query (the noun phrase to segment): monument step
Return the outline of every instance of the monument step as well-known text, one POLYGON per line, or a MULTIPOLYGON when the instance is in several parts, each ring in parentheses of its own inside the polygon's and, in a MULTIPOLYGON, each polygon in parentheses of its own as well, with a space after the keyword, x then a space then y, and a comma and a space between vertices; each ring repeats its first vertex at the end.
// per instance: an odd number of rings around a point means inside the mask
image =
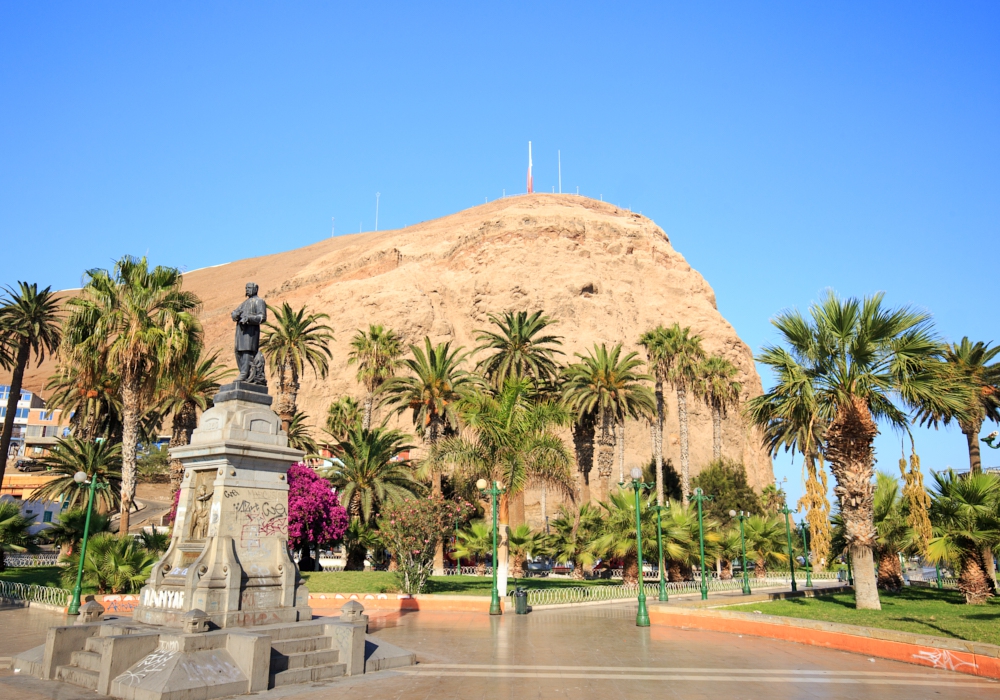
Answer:
POLYGON ((346 663, 336 663, 306 668, 291 669, 270 674, 270 687, 275 688, 287 685, 325 680, 343 676, 346 670, 346 663))
POLYGON ((321 637, 324 633, 322 625, 316 624, 303 624, 302 623, 282 627, 277 629, 269 630, 272 637, 272 642, 283 641, 311 637, 321 637))
POLYGON ((105 641, 103 637, 95 636, 87 638, 84 645, 85 651, 94 653, 98 655, 102 655, 104 650, 104 643, 105 641))
POLYGON ((286 656, 297 653, 318 651, 331 648, 331 638, 323 636, 321 637, 311 637, 285 640, 272 642, 272 649, 278 653, 286 656))
POLYGON ((71 665, 84 669, 99 672, 101 663, 102 654, 90 651, 75 651, 71 653, 71 665))
POLYGON ((272 650, 270 666, 271 672, 275 673, 291 669, 298 669, 337 663, 339 659, 339 650, 333 649, 325 649, 327 650, 287 654, 282 654, 272 650))
POLYGON ((100 674, 97 671, 81 668, 74 666, 57 666, 56 679, 75 685, 96 691, 100 674))

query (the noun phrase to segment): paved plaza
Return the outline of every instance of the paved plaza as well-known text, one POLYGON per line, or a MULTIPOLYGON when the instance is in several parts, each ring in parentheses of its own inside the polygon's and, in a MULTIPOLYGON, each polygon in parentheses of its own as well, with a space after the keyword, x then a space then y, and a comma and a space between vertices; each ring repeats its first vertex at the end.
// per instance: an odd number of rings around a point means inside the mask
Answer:
MULTIPOLYGON (((779 641, 665 627, 635 628, 635 605, 615 604, 559 610, 536 611, 526 616, 505 615, 494 619, 481 613, 394 613, 371 618, 370 631, 384 640, 418 653, 417 667, 322 683, 286 687, 256 695, 263 700, 293 698, 300 700, 383 698, 432 699, 525 698, 620 699, 659 698, 835 698, 1000 698, 1000 683, 965 675, 779 641)), ((63 615, 32 610, 0 610, 0 656, 7 656, 42 642, 48 625, 63 623, 63 615)), ((35 680, 0 670, 0 700, 76 700, 102 697, 72 686, 35 680)))

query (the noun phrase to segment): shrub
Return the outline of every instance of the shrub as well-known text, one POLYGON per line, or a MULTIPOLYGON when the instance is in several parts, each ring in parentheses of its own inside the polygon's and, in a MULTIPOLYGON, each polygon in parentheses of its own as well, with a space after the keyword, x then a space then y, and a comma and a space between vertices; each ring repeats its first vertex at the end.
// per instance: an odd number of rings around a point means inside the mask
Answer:
POLYGON ((342 537, 348 526, 348 518, 346 510, 340 505, 337 495, 332 491, 328 482, 320 477, 310 468, 298 462, 290 467, 287 474, 289 489, 288 500, 289 512, 288 534, 290 544, 294 549, 315 548, 334 542, 342 537))

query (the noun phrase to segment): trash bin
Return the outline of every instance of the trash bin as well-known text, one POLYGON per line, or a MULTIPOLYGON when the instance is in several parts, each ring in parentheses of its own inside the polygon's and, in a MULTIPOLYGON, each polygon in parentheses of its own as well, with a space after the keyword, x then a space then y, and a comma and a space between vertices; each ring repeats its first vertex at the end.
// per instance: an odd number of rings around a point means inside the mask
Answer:
POLYGON ((528 613, 527 592, 524 588, 517 588, 512 594, 514 601, 515 614, 523 615, 528 613))

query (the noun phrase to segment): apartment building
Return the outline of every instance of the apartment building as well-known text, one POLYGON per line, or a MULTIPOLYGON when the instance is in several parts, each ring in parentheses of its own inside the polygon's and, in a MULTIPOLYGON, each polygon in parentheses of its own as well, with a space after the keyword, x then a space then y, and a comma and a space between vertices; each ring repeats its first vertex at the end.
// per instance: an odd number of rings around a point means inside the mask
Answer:
MULTIPOLYGON (((12 439, 7 457, 15 457, 23 454, 25 437, 29 420, 31 409, 44 409, 45 401, 35 393, 22 390, 17 404, 12 439)), ((7 404, 11 389, 10 385, 0 385, 0 421, 6 420, 7 404)))

